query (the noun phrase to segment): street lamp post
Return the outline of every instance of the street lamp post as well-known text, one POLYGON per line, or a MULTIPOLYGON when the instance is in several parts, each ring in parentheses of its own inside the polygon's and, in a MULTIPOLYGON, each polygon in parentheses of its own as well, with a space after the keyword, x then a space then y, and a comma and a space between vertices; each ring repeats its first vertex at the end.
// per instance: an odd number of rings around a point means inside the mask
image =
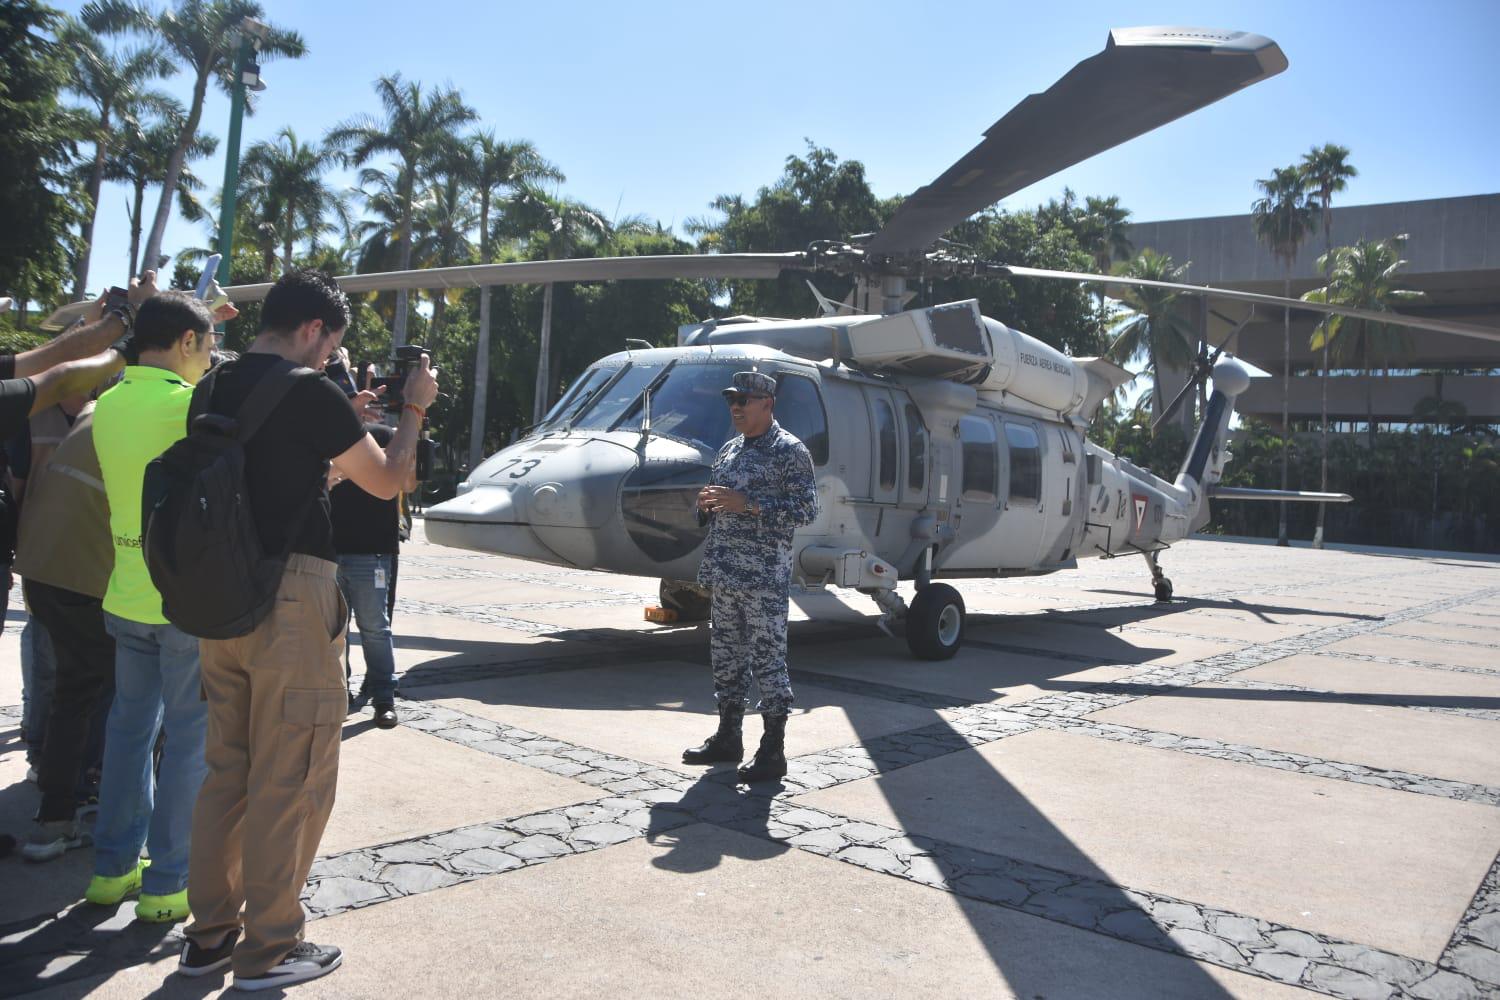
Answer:
POLYGON ((266 89, 260 78, 258 64, 255 57, 258 47, 259 29, 264 30, 260 24, 247 18, 242 23, 231 97, 231 114, 227 145, 224 182, 221 197, 221 215, 219 229, 219 246, 220 260, 217 278, 221 286, 231 285, 231 271, 233 232, 236 209, 241 134, 247 89, 257 93, 266 89))

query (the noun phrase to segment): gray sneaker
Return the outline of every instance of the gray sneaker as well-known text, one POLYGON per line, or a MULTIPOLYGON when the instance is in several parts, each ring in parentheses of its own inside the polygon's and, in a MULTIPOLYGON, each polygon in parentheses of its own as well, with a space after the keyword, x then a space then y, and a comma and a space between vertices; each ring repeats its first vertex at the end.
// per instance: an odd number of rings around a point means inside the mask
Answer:
POLYGON ((333 946, 322 946, 305 941, 297 944, 276 966, 259 976, 247 977, 235 974, 233 984, 238 990, 255 991, 281 988, 320 977, 334 971, 341 963, 342 957, 341 950, 333 946))
POLYGON ((58 821, 37 822, 33 831, 21 848, 21 857, 30 862, 43 862, 56 859, 72 849, 92 845, 92 836, 74 820, 56 820, 58 821))

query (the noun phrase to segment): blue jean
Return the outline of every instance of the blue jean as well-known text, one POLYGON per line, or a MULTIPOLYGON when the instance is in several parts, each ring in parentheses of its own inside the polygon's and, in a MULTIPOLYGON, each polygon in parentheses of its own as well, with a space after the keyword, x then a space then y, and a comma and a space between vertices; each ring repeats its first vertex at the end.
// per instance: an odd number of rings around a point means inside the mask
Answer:
POLYGON ((29 618, 23 628, 20 638, 20 652, 23 688, 23 710, 22 727, 25 732, 27 746, 26 753, 28 763, 35 764, 39 762, 46 736, 47 727, 56 681, 56 663, 51 640, 45 628, 33 618, 29 618))
MULTIPOLYGON (((387 594, 391 579, 392 557, 386 554, 353 554, 339 556, 337 580, 359 632, 366 669, 362 690, 375 704, 393 702, 397 688, 394 653, 387 601, 387 594)), ((348 662, 348 649, 346 640, 346 666, 348 662)))
POLYGON ((114 878, 133 870, 145 845, 153 862, 143 875, 142 892, 159 895, 176 893, 187 887, 193 808, 206 771, 205 756, 207 709, 202 690, 198 640, 171 625, 153 625, 126 620, 105 612, 106 628, 116 640, 115 693, 107 725, 99 812, 95 829, 95 874, 114 878), (157 733, 165 726, 165 739, 159 771, 153 782, 152 759, 157 733))

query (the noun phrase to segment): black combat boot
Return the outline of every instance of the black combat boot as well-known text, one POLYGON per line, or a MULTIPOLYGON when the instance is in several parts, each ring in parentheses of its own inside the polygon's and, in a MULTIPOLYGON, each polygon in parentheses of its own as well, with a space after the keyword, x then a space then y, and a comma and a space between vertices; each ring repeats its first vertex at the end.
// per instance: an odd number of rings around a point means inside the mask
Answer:
POLYGON ((784 740, 787 714, 774 715, 763 715, 764 734, 751 764, 741 767, 737 771, 738 782, 747 784, 778 779, 787 775, 788 765, 784 747, 784 740))
POLYGON ((684 751, 682 757, 685 764, 708 764, 722 762, 739 763, 743 758, 742 726, 744 711, 742 706, 721 705, 719 709, 720 720, 718 730, 701 745, 684 751))

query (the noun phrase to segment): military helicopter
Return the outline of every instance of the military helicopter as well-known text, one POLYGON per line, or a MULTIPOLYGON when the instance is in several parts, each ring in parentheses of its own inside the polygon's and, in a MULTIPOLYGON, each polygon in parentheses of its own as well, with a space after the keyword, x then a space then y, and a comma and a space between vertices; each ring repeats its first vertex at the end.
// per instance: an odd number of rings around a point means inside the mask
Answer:
MULTIPOLYGON (((708 617, 707 593, 692 583, 706 534, 696 515, 695 497, 731 427, 720 393, 736 370, 756 369, 777 379, 776 418, 807 445, 816 468, 821 514, 795 537, 794 581, 807 588, 846 587, 873 597, 885 623, 904 622, 907 645, 918 658, 948 659, 962 646, 966 614, 961 593, 943 580, 1046 574, 1076 566, 1078 559, 1140 554, 1148 565, 1159 601, 1173 597, 1158 554, 1209 521, 1209 498, 1346 502, 1349 495, 1220 487, 1233 400, 1249 386, 1250 371, 1224 351, 1258 306, 1287 306, 1498 340, 1500 331, 1195 285, 1019 267, 976 259, 940 242, 956 223, 1040 179, 1284 70, 1288 61, 1273 41, 1243 32, 1182 28, 1112 30, 1104 50, 1080 63, 1044 93, 1030 96, 989 129, 980 144, 904 202, 880 232, 788 253, 609 258, 509 263, 342 277, 345 291, 663 278, 774 278, 787 271, 854 276, 856 289, 845 303, 818 296, 824 315, 803 321, 736 316, 682 327, 676 348, 628 347, 591 365, 525 436, 476 467, 453 499, 427 509, 426 532, 432 542, 585 569, 661 577, 661 603, 687 622, 708 617), (1161 420, 1211 376, 1213 389, 1186 460, 1170 482, 1087 441, 1085 432, 1103 401, 1134 376, 1106 358, 1070 358, 1036 338, 981 314, 974 299, 906 310, 908 281, 957 275, 1156 287, 1212 296, 1249 310, 1216 316, 1224 325, 1161 420), (896 587, 904 579, 917 587, 909 608, 896 587)), ((227 289, 234 300, 261 298, 269 284, 227 289)))

